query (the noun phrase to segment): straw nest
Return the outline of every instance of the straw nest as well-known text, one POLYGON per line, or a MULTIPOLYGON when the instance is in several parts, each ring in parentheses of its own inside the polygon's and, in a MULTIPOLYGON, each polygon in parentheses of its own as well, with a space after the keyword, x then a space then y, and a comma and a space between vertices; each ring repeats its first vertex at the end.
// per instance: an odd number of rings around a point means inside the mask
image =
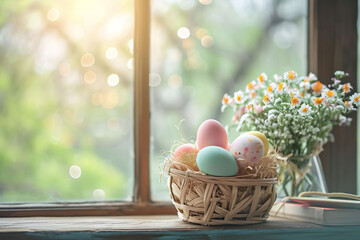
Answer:
POLYGON ((177 209, 179 218, 187 222, 205 225, 245 225, 263 222, 267 220, 271 208, 276 199, 275 183, 277 183, 276 160, 276 156, 271 154, 267 157, 264 157, 260 163, 254 164, 240 164, 238 175, 233 177, 218 177, 206 175, 200 172, 191 169, 178 162, 172 161, 171 156, 165 162, 164 172, 168 175, 168 185, 172 202, 177 209))

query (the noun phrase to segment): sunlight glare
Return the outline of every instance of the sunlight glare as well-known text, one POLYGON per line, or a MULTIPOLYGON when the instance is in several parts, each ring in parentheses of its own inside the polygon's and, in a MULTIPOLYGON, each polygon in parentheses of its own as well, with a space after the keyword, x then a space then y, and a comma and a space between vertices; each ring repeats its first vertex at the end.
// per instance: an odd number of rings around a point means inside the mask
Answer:
POLYGON ((69 174, 72 178, 77 179, 81 176, 81 169, 80 167, 76 165, 72 165, 69 170, 69 174))
POLYGON ((84 54, 81 58, 81 65, 84 67, 90 67, 94 65, 95 63, 95 58, 91 53, 88 53, 84 54))
POLYGON ((118 53, 117 49, 115 47, 111 47, 107 49, 106 52, 106 58, 109 59, 115 59, 117 57, 118 53))
POLYGON ((107 81, 108 85, 111 86, 115 86, 119 84, 119 76, 116 74, 112 74, 108 76, 107 81))
POLYGON ((190 37, 190 31, 189 29, 185 27, 182 27, 178 29, 177 33, 178 37, 182 39, 186 39, 186 38, 190 37))
POLYGON ((55 21, 59 19, 60 13, 58 9, 56 8, 52 8, 48 11, 47 16, 48 20, 51 21, 55 21))
POLYGON ((149 76, 149 86, 154 87, 158 86, 161 82, 161 76, 157 73, 150 73, 149 76))
POLYGON ((205 35, 207 36, 203 36, 201 39, 201 42, 202 46, 206 48, 210 48, 213 44, 214 41, 212 37, 208 35, 205 35))
POLYGON ((93 192, 93 199, 96 201, 101 201, 105 200, 105 191, 102 189, 95 189, 93 192))
POLYGON ((127 63, 127 67, 132 70, 134 65, 134 58, 130 58, 127 63))
POLYGON ((96 73, 93 71, 87 71, 84 75, 84 79, 85 83, 90 84, 91 84, 95 83, 96 79, 96 73))

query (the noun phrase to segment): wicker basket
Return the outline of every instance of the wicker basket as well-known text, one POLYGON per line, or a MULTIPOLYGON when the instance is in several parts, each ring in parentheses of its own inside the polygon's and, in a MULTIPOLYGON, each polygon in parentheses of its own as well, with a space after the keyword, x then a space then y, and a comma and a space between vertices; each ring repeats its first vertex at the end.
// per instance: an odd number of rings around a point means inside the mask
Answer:
POLYGON ((187 222, 205 225, 224 225, 228 224, 235 225, 242 225, 258 223, 266 221, 269 215, 269 212, 276 198, 275 184, 278 178, 256 179, 243 179, 236 177, 214 177, 191 171, 184 171, 174 168, 170 168, 168 174, 168 185, 172 201, 176 208, 180 219, 187 222))

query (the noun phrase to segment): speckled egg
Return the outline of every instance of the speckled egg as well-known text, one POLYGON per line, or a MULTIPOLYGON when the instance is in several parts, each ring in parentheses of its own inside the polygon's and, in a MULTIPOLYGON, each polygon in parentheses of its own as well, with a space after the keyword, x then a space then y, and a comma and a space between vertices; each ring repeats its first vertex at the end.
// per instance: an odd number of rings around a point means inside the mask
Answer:
POLYGON ((232 155, 237 159, 241 158, 242 159, 246 161, 251 163, 255 163, 261 161, 262 157, 263 157, 265 148, 263 142, 257 137, 252 135, 246 134, 242 134, 236 139, 234 141, 231 145, 229 150, 232 155))
POLYGON ((226 149, 228 144, 227 134, 225 129, 223 125, 219 122, 215 120, 211 119, 210 119, 203 122, 198 129, 197 134, 197 141, 196 141, 198 149, 200 150, 208 146, 217 146, 226 149))
POLYGON ((198 150, 195 146, 194 144, 183 144, 176 149, 173 155, 173 160, 177 162, 179 162, 185 165, 186 165, 187 168, 192 170, 197 171, 199 170, 197 164, 196 165, 196 160, 198 152, 198 150))
POLYGON ((263 142, 264 146, 264 156, 266 156, 268 152, 269 148, 269 142, 266 136, 262 133, 258 131, 250 131, 243 134, 246 134, 253 135, 257 137, 263 142))
POLYGON ((238 166, 236 161, 232 155, 228 151, 223 148, 216 146, 209 146, 200 150, 197 156, 196 162, 199 168, 203 173, 214 176, 223 176, 221 177, 235 176, 238 171, 238 166))

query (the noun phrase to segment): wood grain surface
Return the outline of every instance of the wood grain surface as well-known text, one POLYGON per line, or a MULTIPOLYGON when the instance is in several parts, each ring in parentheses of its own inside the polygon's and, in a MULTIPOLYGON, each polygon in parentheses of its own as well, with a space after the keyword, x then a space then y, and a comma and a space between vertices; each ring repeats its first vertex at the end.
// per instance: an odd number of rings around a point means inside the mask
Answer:
POLYGON ((0 218, 0 239, 110 239, 214 239, 322 239, 356 239, 355 236, 359 236, 360 230, 359 226, 340 226, 326 227, 310 223, 302 222, 279 218, 271 217, 266 223, 243 226, 230 226, 208 227, 182 222, 175 216, 163 215, 165 216, 147 216, 125 217, 56 217, 8 218, 0 218))

